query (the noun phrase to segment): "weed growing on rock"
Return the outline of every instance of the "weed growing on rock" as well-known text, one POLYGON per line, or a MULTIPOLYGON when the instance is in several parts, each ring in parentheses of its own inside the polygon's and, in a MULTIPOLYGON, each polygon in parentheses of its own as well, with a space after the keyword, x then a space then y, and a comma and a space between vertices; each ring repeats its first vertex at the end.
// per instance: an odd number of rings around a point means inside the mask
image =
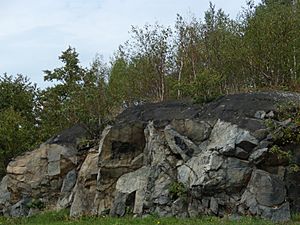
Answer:
POLYGON ((271 153, 275 154, 278 158, 279 159, 285 159, 290 161, 292 159, 292 155, 291 151, 285 151, 281 149, 278 145, 273 145, 270 150, 271 153))
POLYGON ((169 188, 169 192, 171 196, 171 198, 175 200, 176 199, 182 197, 186 197, 187 195, 187 190, 183 183, 176 181, 172 183, 171 183, 169 188))
POLYGON ((289 165, 288 171, 291 173, 296 173, 300 172, 300 166, 294 163, 293 163, 289 165))
POLYGON ((277 105, 277 110, 276 119, 279 121, 291 120, 291 122, 296 123, 294 124, 300 125, 300 104, 294 103, 296 102, 288 101, 290 102, 285 102, 278 104, 277 105))
POLYGON ((41 201, 41 199, 32 199, 27 205, 28 208, 36 209, 40 209, 40 210, 45 208, 45 206, 44 202, 41 201))
POLYGON ((276 113, 274 119, 267 119, 264 124, 268 127, 273 139, 275 144, 271 147, 270 152, 277 156, 278 159, 282 160, 286 160, 289 162, 288 171, 292 173, 300 171, 300 166, 294 162, 294 153, 293 148, 300 146, 300 104, 296 104, 295 102, 288 102, 286 103, 278 104, 276 113))

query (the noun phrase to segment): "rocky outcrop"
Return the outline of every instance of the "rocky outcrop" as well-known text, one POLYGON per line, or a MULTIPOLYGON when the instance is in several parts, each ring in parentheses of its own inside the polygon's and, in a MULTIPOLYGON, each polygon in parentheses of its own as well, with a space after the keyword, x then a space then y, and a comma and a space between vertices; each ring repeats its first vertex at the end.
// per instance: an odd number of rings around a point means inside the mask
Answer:
MULTIPOLYGON (((82 152, 72 145, 65 143, 57 138, 46 143, 38 149, 17 158, 8 165, 7 174, 0 186, 0 203, 4 213, 12 216, 27 215, 32 208, 25 207, 35 199, 40 199, 47 207, 62 208, 70 207, 71 216, 109 214, 113 216, 123 216, 129 212, 139 216, 155 213, 161 216, 191 217, 201 215, 210 215, 223 216, 227 214, 260 216, 275 221, 288 221, 292 212, 300 212, 300 173, 298 169, 290 170, 291 164, 296 168, 300 165, 300 149, 297 143, 282 144, 282 149, 275 151, 279 144, 271 128, 267 126, 266 121, 276 123, 279 130, 287 126, 295 131, 299 131, 297 125, 290 121, 278 121, 277 113, 278 105, 284 102, 300 103, 300 95, 291 93, 251 93, 226 96, 204 106, 175 102, 143 105, 128 109, 118 116, 114 125, 108 127, 103 131, 98 149, 93 148, 82 152)), ((65 135, 65 139, 72 143, 82 134, 74 132, 73 135, 65 135)))
POLYGON ((77 143, 87 135, 83 127, 79 125, 65 131, 59 135, 49 140, 34 151, 26 153, 12 160, 7 167, 7 174, 1 184, 0 206, 4 215, 19 216, 26 215, 32 211, 36 211, 45 207, 50 208, 56 208, 57 204, 61 209, 70 206, 72 199, 71 194, 77 179, 77 168, 82 162, 85 156, 77 149, 77 143))

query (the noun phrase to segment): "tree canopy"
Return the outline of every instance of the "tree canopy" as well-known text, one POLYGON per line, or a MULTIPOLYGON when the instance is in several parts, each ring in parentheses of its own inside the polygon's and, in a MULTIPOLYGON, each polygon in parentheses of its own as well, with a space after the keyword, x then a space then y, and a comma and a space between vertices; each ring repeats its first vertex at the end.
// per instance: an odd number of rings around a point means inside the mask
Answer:
POLYGON ((18 75, 14 78, 5 74, 0 79, 0 177, 5 173, 5 169, 10 159, 15 156, 34 147, 38 140, 38 132, 37 128, 38 122, 38 114, 39 108, 36 97, 37 97, 38 93, 36 86, 31 84, 26 76, 18 75))

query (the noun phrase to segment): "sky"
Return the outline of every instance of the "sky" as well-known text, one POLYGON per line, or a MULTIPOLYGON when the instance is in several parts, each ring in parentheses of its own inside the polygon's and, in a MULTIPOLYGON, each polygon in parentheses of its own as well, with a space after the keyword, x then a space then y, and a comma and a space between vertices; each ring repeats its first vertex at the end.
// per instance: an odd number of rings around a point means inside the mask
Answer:
MULTIPOLYGON (((209 6, 209 0, 0 0, 0 76, 7 72, 10 75, 22 74, 28 76, 32 82, 43 88, 49 85, 43 81, 43 70, 51 70, 62 65, 57 57, 70 46, 74 47, 79 54, 80 63, 84 66, 89 66, 96 54, 102 55, 107 63, 119 46, 131 37, 129 33, 132 25, 141 27, 147 23, 152 24, 156 22, 163 25, 173 27, 176 19, 176 15, 179 14, 188 19, 195 15, 198 18, 203 18, 205 12, 209 6)), ((221 8, 234 19, 242 9, 246 5, 246 0, 212 0, 217 8, 221 8)), ((259 0, 254 1, 258 4, 259 0)))

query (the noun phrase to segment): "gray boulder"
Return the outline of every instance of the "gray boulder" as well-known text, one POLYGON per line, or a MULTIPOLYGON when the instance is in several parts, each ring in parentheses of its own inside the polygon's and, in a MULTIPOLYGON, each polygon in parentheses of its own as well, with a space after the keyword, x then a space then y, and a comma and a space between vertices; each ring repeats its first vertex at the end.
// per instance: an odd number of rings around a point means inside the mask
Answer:
POLYGON ((254 215, 259 215, 265 218, 270 219, 277 222, 282 222, 286 221, 290 219, 290 209, 289 204, 286 200, 286 190, 283 182, 277 175, 271 174, 265 171, 261 170, 254 170, 246 190, 243 194, 241 199, 241 203, 245 206, 246 209, 249 209, 250 213, 254 215))

